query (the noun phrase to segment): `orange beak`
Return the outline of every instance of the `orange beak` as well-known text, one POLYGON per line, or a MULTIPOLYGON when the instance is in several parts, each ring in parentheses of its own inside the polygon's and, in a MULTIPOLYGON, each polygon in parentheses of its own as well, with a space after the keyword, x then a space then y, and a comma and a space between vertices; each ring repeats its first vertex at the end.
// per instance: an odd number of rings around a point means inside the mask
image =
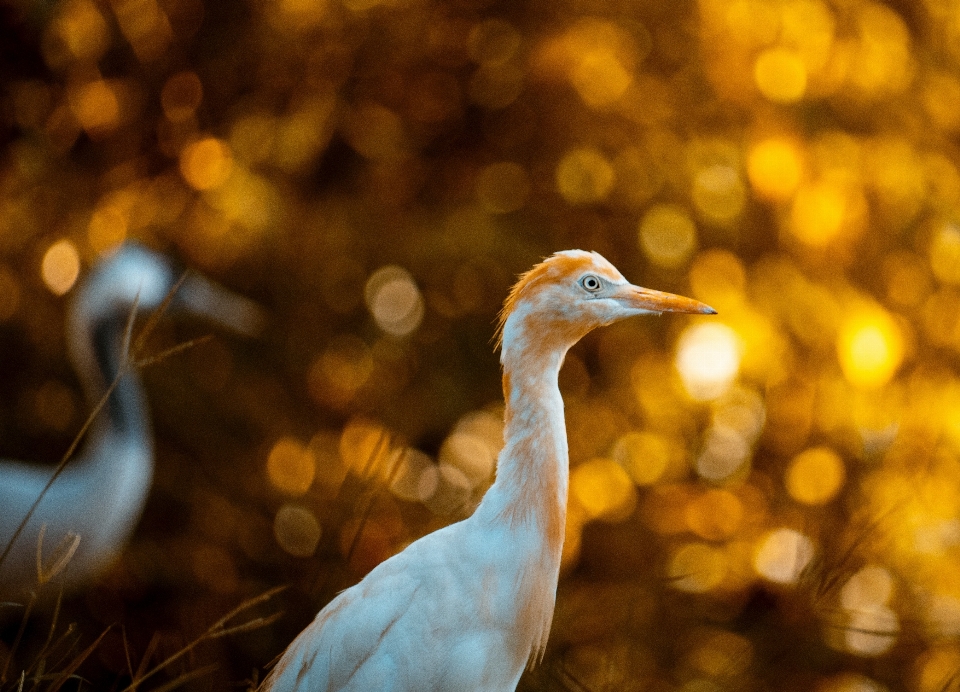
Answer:
POLYGON ((709 306, 693 299, 673 294, 631 285, 627 285, 618 290, 614 297, 626 306, 657 313, 668 312, 706 314, 716 314, 716 310, 709 306))

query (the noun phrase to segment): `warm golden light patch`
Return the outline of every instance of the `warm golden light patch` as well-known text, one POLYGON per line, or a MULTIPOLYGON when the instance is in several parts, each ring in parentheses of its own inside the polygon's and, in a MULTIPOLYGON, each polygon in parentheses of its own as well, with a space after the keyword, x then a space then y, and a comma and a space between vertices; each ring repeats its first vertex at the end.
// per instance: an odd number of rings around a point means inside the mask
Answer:
POLYGON ((832 9, 821 0, 792 0, 782 6, 781 22, 782 42, 794 48, 811 75, 821 72, 829 62, 833 48, 836 21, 832 9))
POLYGON ((328 14, 328 0, 280 0, 279 7, 283 14, 284 18, 296 27, 309 27, 317 24, 328 14))
POLYGON ((119 209, 112 205, 106 205, 97 208, 93 213, 88 226, 87 235, 90 246, 99 254, 105 254, 118 246, 126 239, 128 229, 126 215, 119 209))
MULTIPOLYGON (((884 261, 883 268, 886 281, 887 296, 891 302, 900 307, 916 308, 928 297, 932 289, 931 269, 939 260, 932 256, 938 252, 931 251, 930 263, 925 262, 921 256, 908 251, 891 252, 884 261)), ((960 283, 960 231, 955 231, 955 238, 950 240, 958 242, 955 247, 949 247, 952 243, 948 241, 946 256, 955 254, 957 265, 956 271, 949 267, 942 267, 943 275, 937 274, 938 278, 947 283, 960 283)))
POLYGON ((937 127, 952 132, 960 128, 960 81, 954 75, 949 72, 938 70, 927 76, 923 87, 922 100, 925 109, 937 127))
POLYGON ((729 36, 746 48, 769 45, 775 41, 780 30, 781 18, 777 8, 761 0, 732 0, 728 4, 724 5, 723 22, 729 36))
POLYGON ((933 238, 929 250, 930 266, 935 276, 941 281, 951 284, 960 284, 960 228, 955 223, 950 222, 941 224, 933 238))
POLYGON ((345 467, 354 474, 367 478, 376 476, 387 477, 395 464, 399 461, 400 451, 391 450, 388 431, 378 424, 361 418, 356 418, 347 423, 342 432, 339 444, 339 453, 345 467))
POLYGON ((892 596, 894 581, 890 571, 884 567, 877 565, 867 565, 859 570, 848 579, 841 590, 841 604, 847 611, 858 611, 888 604, 892 596))
POLYGON ((275 443, 268 454, 267 465, 267 473, 272 485, 282 491, 292 495, 301 495, 307 492, 313 483, 315 472, 315 461, 309 449, 293 438, 283 437, 275 443))
POLYGON ((730 327, 714 320, 695 324, 684 331, 678 342, 675 363, 687 392, 695 399, 703 401, 715 399, 727 391, 739 373, 742 356, 742 343, 736 332, 730 327))
POLYGON ((552 50, 548 50, 548 62, 556 61, 586 105, 593 108, 602 108, 613 104, 625 94, 633 82, 633 73, 638 57, 634 38, 613 22, 595 19, 583 19, 552 45, 552 50))
POLYGON ((232 156, 229 147, 225 142, 213 137, 208 137, 192 143, 183 149, 180 155, 180 169, 184 179, 196 190, 210 190, 223 184, 229 176, 232 168, 232 156))
POLYGON ((690 661, 696 668, 712 678, 723 676, 729 678, 743 673, 750 668, 753 656, 753 644, 748 638, 732 632, 721 630, 704 630, 703 636, 690 656, 690 661))
POLYGON ((69 101, 71 110, 82 128, 93 136, 114 129, 118 125, 120 117, 120 103, 116 93, 109 83, 103 80, 96 80, 84 84, 72 87, 69 91, 69 101))
POLYGON ((887 652, 897 641, 900 629, 899 618, 893 610, 885 606, 879 605, 870 608, 850 611, 847 626, 843 629, 845 649, 861 656, 879 656, 887 652))
POLYGON ((71 0, 57 6, 58 15, 47 30, 56 32, 74 58, 93 61, 97 61, 110 46, 110 29, 103 16, 94 3, 87 0, 71 0))
POLYGON ((779 103, 794 103, 798 101, 804 96, 807 86, 807 69, 804 63, 794 51, 781 48, 773 48, 764 51, 758 56, 754 65, 754 78, 759 91, 769 100, 779 103))
POLYGON ((822 679, 814 689, 815 692, 886 692, 887 688, 869 677, 858 673, 844 672, 822 679))
POLYGON ((800 153, 796 145, 790 140, 775 137, 763 140, 752 147, 748 155, 747 164, 748 177, 755 191, 761 196, 778 201, 785 201, 790 199, 800 183, 803 171, 800 153))
POLYGON ((790 225, 791 230, 798 239, 811 246, 822 247, 837 239, 841 235, 848 210, 847 196, 836 186, 825 181, 801 186, 797 193, 791 210, 790 225))
POLYGON ((948 684, 955 679, 956 674, 960 667, 960 646, 952 642, 943 642, 930 648, 917 657, 914 689, 918 692, 942 692, 948 684))
POLYGON ((697 227, 684 208, 675 204, 657 204, 649 209, 640 221, 637 235, 641 247, 650 261, 661 266, 670 268, 679 266, 684 263, 697 248, 697 227))
POLYGON ((618 439, 614 445, 611 455, 616 462, 626 469, 633 481, 639 485, 651 485, 657 482, 668 469, 678 454, 675 443, 663 436, 650 432, 634 432, 626 433, 618 439))
POLYGON ((123 33, 140 62, 150 62, 164 55, 174 35, 168 16, 155 0, 119 0, 111 5, 123 33))
POLYGON ((713 163, 697 169, 693 174, 691 195, 695 206, 703 217, 718 224, 724 224, 732 221, 740 215, 746 198, 744 186, 737 168, 725 163, 713 163))
MULTIPOLYGON (((279 119, 265 114, 259 115, 238 133, 238 139, 246 145, 246 155, 260 156, 269 154, 273 164, 290 173, 302 172, 315 163, 319 154, 329 142, 334 126, 334 117, 339 113, 337 96, 333 89, 323 88, 298 103, 297 108, 279 119), (265 138, 259 141, 255 139, 261 135, 265 138)), ((351 137, 361 135, 353 130, 354 126, 363 127, 352 119, 347 124, 348 130, 345 134, 351 137)))
POLYGON ((495 454, 486 440, 479 436, 466 430, 456 431, 446 438, 442 445, 438 455, 438 462, 459 469, 467 477, 472 488, 489 481, 493 473, 496 459, 495 454))
POLYGON ((404 449, 398 461, 398 465, 390 485, 391 492, 398 497, 411 502, 425 502, 434 495, 438 487, 440 478, 437 464, 431 457, 417 449, 404 449))
POLYGON ((719 424, 710 427, 700 453, 693 466, 701 477, 713 482, 721 482, 743 472, 749 464, 752 440, 752 435, 745 434, 745 432, 729 425, 719 424))
POLYGON ((223 184, 208 192, 206 201, 222 213, 224 219, 233 223, 230 240, 239 245, 248 242, 258 234, 269 228, 275 219, 279 202, 279 195, 273 184, 266 178, 255 174, 239 166, 232 166, 230 174, 223 184))
POLYGON ((713 248, 698 253, 691 266, 689 274, 690 285, 693 297, 715 308, 722 314, 727 309, 733 309, 743 304, 745 295, 746 281, 746 271, 738 256, 726 250, 713 248))
POLYGON ((784 584, 795 583, 812 558, 814 551, 812 542, 807 536, 793 529, 781 528, 768 531, 757 544, 753 562, 754 568, 759 575, 771 581, 784 584))
POLYGON ((713 541, 727 540, 741 528, 744 515, 744 508, 742 502, 736 495, 729 491, 721 489, 710 489, 701 494, 687 505, 686 510, 687 523, 691 531, 701 538, 713 541))
POLYGON ((352 334, 342 334, 333 338, 320 356, 315 359, 308 372, 307 380, 310 392, 316 400, 340 409, 354 399, 359 389, 366 385, 374 369, 374 360, 370 349, 362 339, 352 334))
POLYGON ((370 276, 365 285, 364 294, 367 306, 377 325, 384 331, 392 335, 400 337, 410 334, 419 326, 424 314, 424 303, 422 295, 411 274, 400 266, 390 265, 379 269, 370 276))
POLYGON ((837 453, 827 447, 817 447, 806 450, 794 457, 786 472, 785 484, 790 495, 799 502, 813 505, 827 503, 837 494, 845 479, 845 468, 842 460, 837 453))
POLYGON ((248 164, 260 163, 268 159, 272 154, 274 144, 278 134, 278 119, 267 114, 259 112, 254 112, 240 117, 232 124, 228 144, 237 159, 248 164))
POLYGON ((639 244, 648 258, 654 263, 664 267, 671 268, 682 265, 697 248, 696 226, 686 211, 678 205, 668 204, 659 204, 650 208, 645 214, 639 224, 638 233, 639 244))
POLYGON ((714 589, 723 581, 729 570, 729 560, 723 550, 701 542, 692 542, 682 545, 673 552, 667 567, 667 574, 672 586, 678 590, 696 593, 703 593, 714 589))
POLYGON ((944 154, 937 152, 927 152, 922 155, 923 174, 927 182, 931 202, 936 205, 952 204, 954 200, 960 199, 960 172, 955 164, 944 154))
POLYGON ((71 241, 63 239, 50 246, 43 256, 41 264, 41 278, 50 291, 57 295, 62 295, 71 289, 79 276, 80 268, 80 256, 75 246, 71 241))
POLYGON ((610 459, 598 458, 580 464, 571 472, 570 491, 584 509, 590 518, 598 518, 610 521, 621 521, 631 513, 636 503, 636 490, 629 476, 620 465, 610 459))
POLYGON ((632 82, 632 76, 620 61, 615 53, 611 49, 599 48, 582 55, 573 70, 570 80, 586 104, 595 108, 605 106, 619 99, 626 91, 632 82))
POLYGON ((570 204, 587 204, 603 200, 610 192, 615 181, 614 169, 606 157, 598 150, 592 147, 586 147, 569 150, 561 160, 556 171, 556 183, 560 193, 570 204))
POLYGON ((901 328, 889 313, 879 306, 871 306, 852 313, 842 322, 837 339, 837 351, 840 365, 847 380, 858 387, 873 388, 883 386, 891 379, 903 361, 905 345, 901 328))
POLYGON ((315 551, 321 535, 321 527, 315 516, 309 509, 291 504, 284 504, 277 512, 274 519, 273 530, 276 541, 285 552, 298 557, 310 557, 315 551))
POLYGON ((910 31, 896 11, 878 3, 865 3, 857 9, 856 22, 858 38, 849 73, 849 78, 855 86, 864 91, 867 96, 876 96, 885 93, 898 93, 907 87, 914 71, 914 63, 911 53, 910 31))

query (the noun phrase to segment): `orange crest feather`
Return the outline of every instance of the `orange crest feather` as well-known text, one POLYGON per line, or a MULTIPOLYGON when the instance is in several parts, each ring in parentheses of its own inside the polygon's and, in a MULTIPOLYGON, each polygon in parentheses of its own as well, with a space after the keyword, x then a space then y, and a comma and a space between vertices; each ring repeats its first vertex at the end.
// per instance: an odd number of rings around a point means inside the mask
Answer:
POLYGON ((598 253, 579 250, 569 250, 555 253, 520 275, 510 291, 497 317, 497 323, 494 337, 496 350, 502 349, 503 331, 508 317, 512 313, 523 296, 537 292, 536 287, 548 281, 552 282, 565 278, 571 278, 591 268, 608 276, 612 279, 617 278, 615 269, 598 253))

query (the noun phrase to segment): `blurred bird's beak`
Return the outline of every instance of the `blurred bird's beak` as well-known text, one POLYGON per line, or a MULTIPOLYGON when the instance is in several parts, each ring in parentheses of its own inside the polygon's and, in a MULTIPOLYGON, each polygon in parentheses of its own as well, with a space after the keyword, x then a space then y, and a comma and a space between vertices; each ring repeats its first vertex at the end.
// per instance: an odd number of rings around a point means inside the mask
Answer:
POLYGON ((216 283, 190 271, 183 280, 174 297, 174 304, 180 309, 188 313, 205 319, 246 336, 258 336, 265 324, 265 315, 263 310, 254 302, 230 291, 216 283))
POLYGON ((668 312, 706 314, 716 314, 716 310, 709 306, 693 299, 673 294, 631 285, 619 287, 613 297, 624 305, 629 307, 657 313, 668 312))

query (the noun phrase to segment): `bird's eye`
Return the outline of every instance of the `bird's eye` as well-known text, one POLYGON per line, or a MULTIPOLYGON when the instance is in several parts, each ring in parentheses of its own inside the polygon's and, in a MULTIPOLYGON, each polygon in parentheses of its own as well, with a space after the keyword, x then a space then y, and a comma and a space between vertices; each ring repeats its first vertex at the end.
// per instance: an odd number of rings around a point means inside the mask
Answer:
POLYGON ((590 292, 596 292, 600 290, 602 286, 600 279, 596 276, 592 275, 585 275, 580 281, 580 285, 586 290, 590 292))

